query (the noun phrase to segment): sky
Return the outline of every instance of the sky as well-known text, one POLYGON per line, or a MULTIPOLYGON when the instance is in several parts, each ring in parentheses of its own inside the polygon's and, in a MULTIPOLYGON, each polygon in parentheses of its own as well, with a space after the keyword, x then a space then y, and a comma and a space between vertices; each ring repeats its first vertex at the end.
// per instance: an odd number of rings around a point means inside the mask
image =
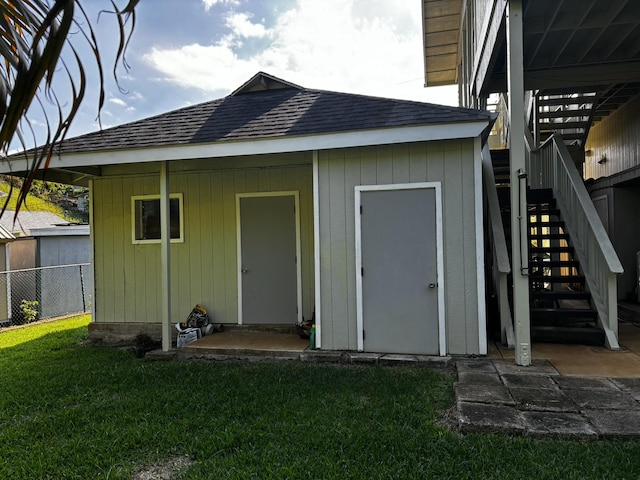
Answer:
MULTIPOLYGON (((118 85, 111 72, 118 36, 114 16, 98 12, 111 7, 106 0, 84 0, 83 4, 95 28, 106 73, 106 102, 100 116, 103 129, 190 105, 227 96, 260 70, 304 87, 451 105, 457 105, 457 87, 424 88, 420 0, 141 0, 136 11, 136 26, 125 57, 130 68, 118 67, 118 85)), ((71 127, 68 137, 97 130, 97 72, 89 62, 87 68, 90 85, 86 101, 71 127)), ((122 6, 127 2, 118 0, 117 4, 122 6)))

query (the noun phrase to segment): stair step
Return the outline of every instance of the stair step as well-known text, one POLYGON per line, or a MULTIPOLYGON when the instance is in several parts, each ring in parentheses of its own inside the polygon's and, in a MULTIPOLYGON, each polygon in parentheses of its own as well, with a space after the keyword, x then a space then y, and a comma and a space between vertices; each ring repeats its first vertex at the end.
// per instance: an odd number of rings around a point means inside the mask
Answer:
POLYGON ((534 299, 545 300, 588 300, 592 297, 589 292, 579 291, 569 291, 565 290, 561 291, 532 291, 530 294, 530 298, 534 299))
POLYGON ((541 98, 537 100, 538 105, 554 106, 563 105, 574 105, 593 104, 597 99, 595 95, 584 95, 577 97, 563 97, 541 98))
POLYGON ((529 265, 530 269, 533 268, 579 268, 579 262, 575 260, 553 261, 542 261, 530 260, 529 265))
POLYGON ((551 326, 531 326, 531 337, 533 342, 552 343, 569 343, 600 346, 604 344, 605 337, 604 333, 601 329, 594 327, 575 327, 565 326, 561 327, 551 326))
POLYGON ((533 240, 569 240, 569 234, 565 233, 529 233, 529 238, 533 240))
POLYGON ((549 208, 549 206, 537 205, 537 204, 533 206, 529 205, 528 212, 527 212, 529 216, 536 215, 542 215, 560 217, 561 213, 559 209, 553 208, 549 208))
POLYGON ((588 125, 588 121, 573 121, 569 122, 541 122, 538 124, 541 132, 546 132, 550 131, 574 129, 585 129, 588 125))
POLYGON ((591 112, 588 110, 566 109, 561 110, 539 112, 538 114, 539 118, 553 119, 572 118, 580 118, 589 117, 591 112))
POLYGON ((547 203, 553 203, 555 206, 555 201, 552 189, 529 189, 527 193, 527 202, 532 204, 547 203))
POLYGON ((530 274, 529 278, 531 282, 544 283, 584 283, 585 279, 584 275, 542 275, 530 274))
POLYGON ((570 246, 548 247, 539 247, 529 246, 529 252, 531 255, 536 254, 542 254, 549 253, 547 254, 556 253, 574 253, 574 248, 570 246))
POLYGON ((536 227, 563 228, 564 230, 565 225, 563 221, 557 220, 551 220, 549 221, 537 221, 529 222, 529 226, 532 228, 536 227))
POLYGON ((591 309, 556 308, 531 308, 531 318, 534 320, 543 320, 551 322, 561 319, 565 321, 572 320, 580 321, 591 320, 595 321, 597 318, 597 312, 591 309))

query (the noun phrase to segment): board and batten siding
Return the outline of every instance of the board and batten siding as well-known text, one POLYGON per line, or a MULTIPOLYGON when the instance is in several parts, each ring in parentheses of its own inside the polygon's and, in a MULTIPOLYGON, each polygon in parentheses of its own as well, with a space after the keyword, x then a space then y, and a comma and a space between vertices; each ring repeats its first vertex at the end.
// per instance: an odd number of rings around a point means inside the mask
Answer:
MULTIPOLYGON (((202 304, 216 323, 238 323, 238 306, 236 200, 236 193, 287 191, 299 191, 300 207, 303 315, 309 319, 313 311, 314 295, 312 165, 295 166, 199 171, 170 174, 171 193, 183 193, 184 242, 171 244, 172 322, 184 321, 196 303, 202 304)), ((157 195, 159 191, 159 175, 143 174, 105 177, 94 180, 92 188, 93 230, 96 300, 94 321, 108 323, 157 323, 161 322, 160 279, 160 244, 132 244, 131 197, 139 195, 157 195)))
POLYGON ((474 140, 444 141, 324 151, 318 152, 318 182, 320 257, 321 321, 322 349, 357 350, 356 290, 354 188, 359 185, 377 185, 424 182, 441 182, 442 187, 444 258, 445 294, 447 354, 478 354, 478 284, 477 280, 474 166, 474 140))

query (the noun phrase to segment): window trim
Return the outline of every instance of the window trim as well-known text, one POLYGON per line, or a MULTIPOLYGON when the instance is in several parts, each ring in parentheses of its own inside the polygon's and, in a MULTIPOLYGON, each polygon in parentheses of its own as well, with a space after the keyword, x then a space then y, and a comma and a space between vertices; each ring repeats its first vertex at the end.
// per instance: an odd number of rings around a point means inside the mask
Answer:
MULTIPOLYGON (((160 244, 162 239, 136 239, 136 201, 160 200, 160 194, 156 194, 154 195, 141 195, 131 196, 131 216, 132 238, 132 244, 160 244)), ((171 238, 169 243, 184 243, 184 206, 183 208, 184 201, 182 193, 172 193, 169 197, 170 199, 178 199, 179 211, 179 226, 180 234, 178 238, 171 238)))

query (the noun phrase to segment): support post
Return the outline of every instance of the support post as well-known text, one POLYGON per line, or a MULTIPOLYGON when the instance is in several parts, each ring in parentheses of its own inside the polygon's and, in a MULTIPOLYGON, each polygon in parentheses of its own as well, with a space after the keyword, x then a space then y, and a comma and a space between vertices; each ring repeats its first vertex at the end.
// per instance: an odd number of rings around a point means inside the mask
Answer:
POLYGON ((509 0, 507 8, 507 29, 508 81, 510 128, 510 166, 512 245, 513 299, 515 342, 515 360, 518 365, 527 366, 531 364, 530 315, 528 269, 527 201, 526 196, 527 185, 524 135, 525 131, 523 38, 523 17, 522 0, 509 0))
POLYGON ((171 295, 170 282, 171 278, 170 271, 170 215, 169 202, 170 196, 169 173, 169 165, 167 161, 162 161, 160 168, 160 217, 161 239, 161 306, 162 328, 162 348, 165 352, 170 350, 172 341, 171 330, 171 295))

